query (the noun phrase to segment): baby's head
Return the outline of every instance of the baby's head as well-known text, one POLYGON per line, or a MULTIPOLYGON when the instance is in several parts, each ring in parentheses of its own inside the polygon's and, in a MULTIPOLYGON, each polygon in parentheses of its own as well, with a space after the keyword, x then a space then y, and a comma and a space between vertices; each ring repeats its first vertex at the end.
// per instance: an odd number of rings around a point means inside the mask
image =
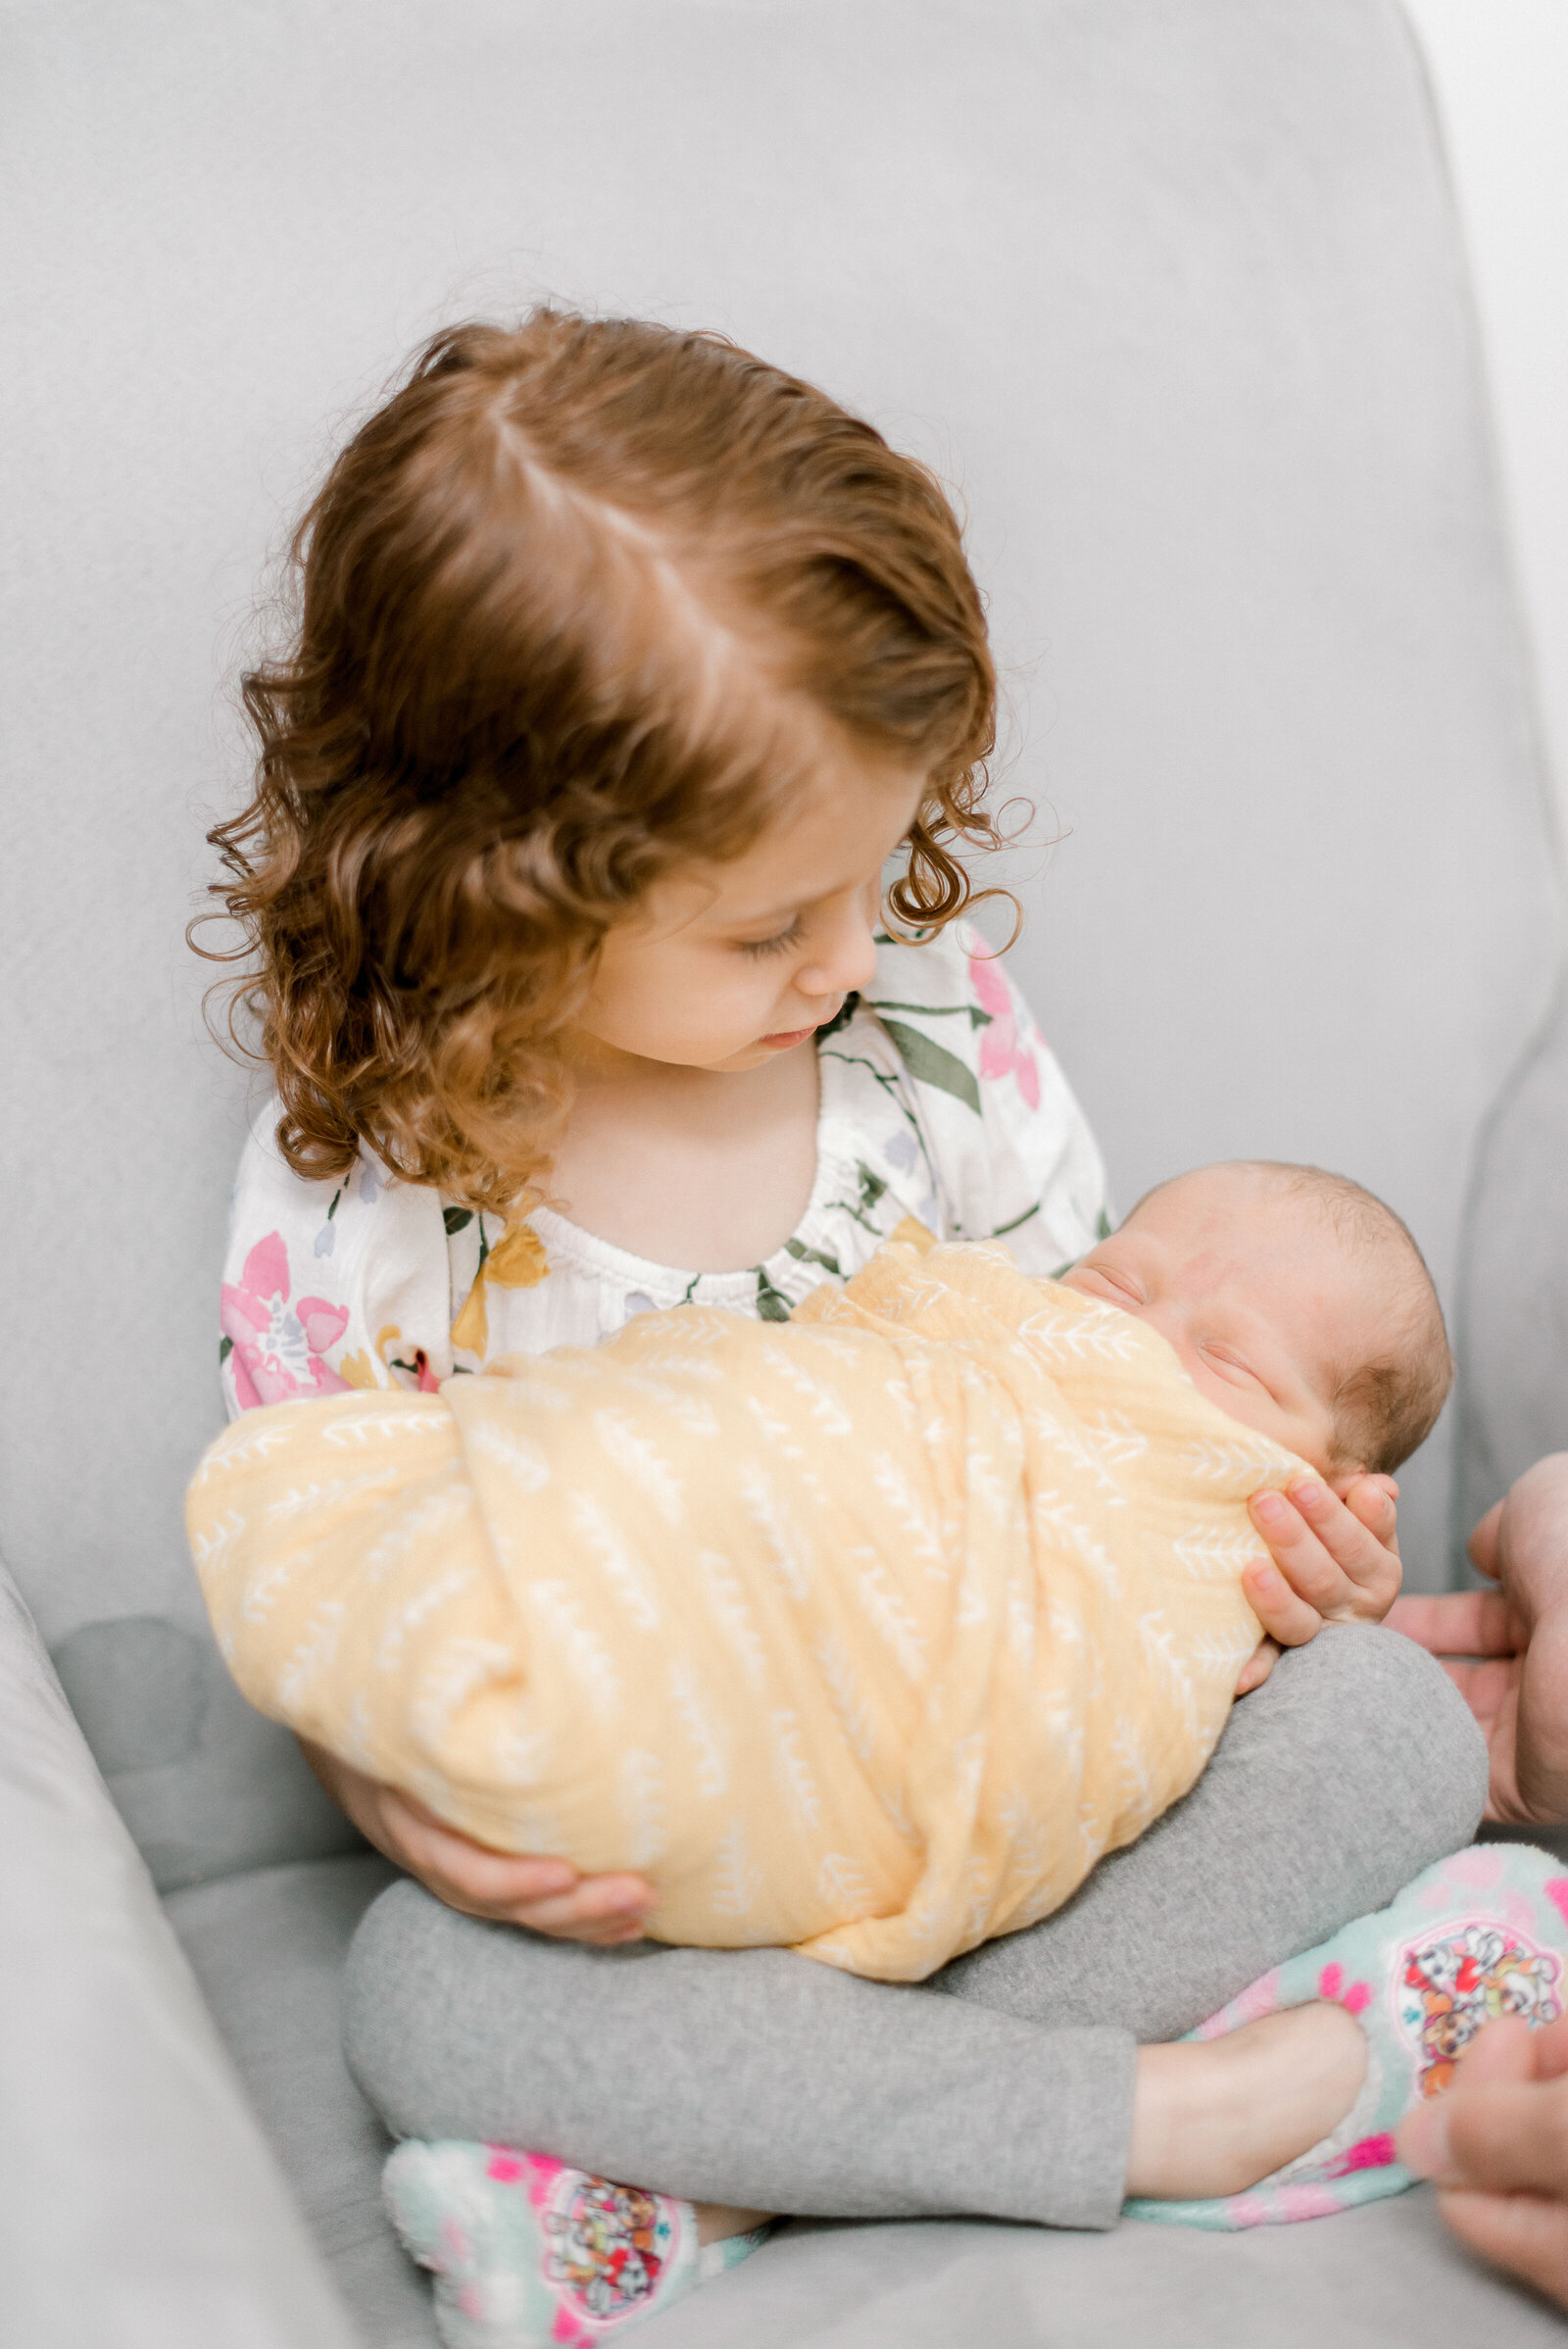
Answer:
POLYGON ((1313 1167, 1246 1161, 1204 1167, 1163 1184, 1141 1199, 1118 1230, 1066 1274, 1066 1284, 1139 1315, 1165 1335, 1197 1385, 1233 1417, 1272 1437, 1331 1478, 1362 1469, 1390 1474, 1426 1439, 1451 1384, 1452 1364, 1440 1304, 1417 1245, 1396 1215, 1358 1184, 1313 1167))
POLYGON ((933 476, 821 393, 714 336, 542 310, 514 330, 475 324, 440 334, 337 460, 294 542, 300 612, 293 652, 244 680, 262 758, 252 806, 214 835, 231 876, 222 895, 255 958, 248 986, 279 1086, 283 1152, 301 1175, 338 1174, 365 1139, 400 1173, 491 1208, 514 1205, 552 1151, 582 1042, 692 1066, 743 1070, 809 1035, 867 975, 884 861, 903 846, 907 864, 889 902, 911 924, 940 925, 969 895, 954 843, 994 837, 980 805, 996 702, 983 612, 953 512, 933 476))

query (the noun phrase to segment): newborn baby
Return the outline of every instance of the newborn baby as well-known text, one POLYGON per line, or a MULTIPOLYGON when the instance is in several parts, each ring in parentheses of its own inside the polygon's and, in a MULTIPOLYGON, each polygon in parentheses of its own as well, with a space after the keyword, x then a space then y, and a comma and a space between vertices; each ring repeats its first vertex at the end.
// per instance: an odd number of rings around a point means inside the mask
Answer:
POLYGON ((1394 1211, 1350 1180, 1307 1166, 1245 1161, 1214 1165, 1172 1179, 1144 1196, 1117 1231, 1062 1276, 1065 1284, 1138 1316, 1168 1340, 1189 1377, 1229 1415, 1293 1450, 1335 1483, 1361 1471, 1390 1474, 1426 1439, 1447 1395, 1453 1368, 1439 1301, 1416 1243, 1394 1211))
POLYGON ((1309 1169, 1245 1165, 1210 1168, 1160 1187, 1060 1283, 1025 1278, 997 1243, 944 1248, 908 1226, 846 1286, 815 1291, 785 1330, 710 1309, 641 1315, 606 1345, 516 1363, 512 1376, 451 1379, 438 1395, 358 1394, 251 1411, 215 1444, 190 1493, 191 1542, 224 1655, 251 1700, 491 1845, 562 1854, 586 1871, 637 1868, 657 1885, 654 1937, 702 1944, 788 1943, 854 1972, 917 1980, 965 1947, 1039 1919, 1190 1787, 1212 1750, 1258 1630, 1241 1576, 1261 1555, 1246 1503, 1263 1485, 1395 1467, 1433 1425, 1450 1377, 1442 1316, 1417 1249, 1395 1216, 1355 1186, 1309 1169))

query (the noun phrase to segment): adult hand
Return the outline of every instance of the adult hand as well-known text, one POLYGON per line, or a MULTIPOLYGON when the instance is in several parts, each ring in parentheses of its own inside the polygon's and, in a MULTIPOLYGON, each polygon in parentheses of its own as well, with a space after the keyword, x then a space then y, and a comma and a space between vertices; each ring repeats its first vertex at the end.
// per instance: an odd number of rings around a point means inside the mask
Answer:
POLYGON ((1437 2181, 1441 2213, 1456 2234, 1480 2254, 1514 2272, 1559 2301, 1568 2304, 1568 2017, 1535 2031, 1518 2017, 1495 2022, 1479 2032, 1459 2061, 1452 2087, 1408 2115, 1397 2131, 1398 2155, 1413 2171, 1437 2181))
POLYGON ((1487 1738, 1492 1766, 1487 1817, 1506 1824, 1542 1827, 1568 1824, 1568 1452, 1538 1461, 1479 1523, 1468 1550, 1475 1567, 1500 1586, 1493 1590, 1401 1599, 1391 1615, 1391 1625, 1436 1654, 1461 1690, 1487 1738))
POLYGON ((656 1894, 645 1881, 632 1875, 582 1876, 566 1862, 556 1858, 515 1856, 484 1846, 445 1825, 414 1797, 365 1775, 321 1748, 301 1737, 302 1750, 322 1786, 373 1845, 446 1905, 474 1917, 522 1927, 538 1933, 607 1946, 638 1938, 656 1894))
POLYGON ((1402 1573, 1396 1534, 1397 1484, 1388 1476, 1360 1474, 1331 1483, 1303 1475, 1282 1493, 1268 1490, 1253 1495, 1249 1511, 1272 1558, 1245 1570, 1242 1584, 1266 1636, 1239 1678, 1237 1694, 1244 1694, 1266 1679, 1281 1648, 1306 1643, 1327 1622, 1379 1621, 1388 1613, 1397 1593, 1402 1573))

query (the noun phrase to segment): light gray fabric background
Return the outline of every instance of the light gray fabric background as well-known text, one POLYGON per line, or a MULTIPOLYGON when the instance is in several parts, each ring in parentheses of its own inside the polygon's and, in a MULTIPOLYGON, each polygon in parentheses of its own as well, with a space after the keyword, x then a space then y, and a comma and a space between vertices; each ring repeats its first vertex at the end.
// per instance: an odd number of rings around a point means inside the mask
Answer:
MULTIPOLYGON (((0 607, 0 976, 5 1060, 0 1079, 0 1537, 120 1805, 165 1886, 240 1904, 245 1930, 212 1927, 210 1987, 275 2120, 280 2074, 245 2025, 287 1980, 327 2046, 332 1941, 362 1863, 285 1742, 230 1697, 201 1622, 178 1529, 182 1480, 218 1417, 213 1289, 246 1086, 205 1040, 181 931, 207 865, 200 833, 240 788, 243 757, 216 687, 254 637, 256 579, 326 455, 416 339, 443 320, 555 295, 721 328, 819 379, 938 465, 962 498, 1008 684, 1012 787, 1040 804, 1037 843, 1014 859, 1031 919, 1018 967, 1104 1139, 1121 1197, 1184 1163, 1240 1150, 1314 1157, 1369 1180, 1411 1220, 1451 1300, 1472 1139, 1550 995, 1559 924, 1458 249, 1421 73, 1393 0, 473 0, 11 1, 0 8, 0 281, 12 329, 0 389, 7 563, 0 607)), ((1422 2277, 1407 2307, 1529 2339, 1532 2314, 1439 2252, 1418 2203, 1240 2246, 1127 2233, 1096 2247, 926 2228, 811 2237, 753 2263, 663 2332, 697 2342, 745 2304, 748 2340, 1165 2339, 1184 2292, 1197 2337, 1390 2339, 1398 2277, 1422 2277)), ((1501 1246, 1473 1284, 1472 1492, 1491 1488, 1554 1377, 1529 1260, 1501 1246)), ((1453 1549, 1447 1426, 1408 1473, 1403 1520, 1414 1585, 1441 1584, 1453 1549)), ((1497 1231, 1547 1198, 1536 1110, 1561 1099, 1544 1070, 1488 1160, 1497 1231)), ((290 2160, 313 2198, 333 2163, 290 2160)))

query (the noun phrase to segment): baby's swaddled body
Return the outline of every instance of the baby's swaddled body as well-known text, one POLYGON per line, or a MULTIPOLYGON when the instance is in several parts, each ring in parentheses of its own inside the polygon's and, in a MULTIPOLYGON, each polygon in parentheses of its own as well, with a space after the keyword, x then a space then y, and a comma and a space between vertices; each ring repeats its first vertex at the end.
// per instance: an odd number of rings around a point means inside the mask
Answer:
POLYGON ((253 1411, 214 1444, 190 1492, 191 1542, 223 1653, 250 1700, 493 1846, 564 1855, 583 1870, 638 1869, 658 1886, 653 1935, 693 1945, 789 1944, 866 1976, 919 1980, 956 1952, 1044 1916, 1192 1786, 1216 1742, 1257 1628, 1239 1577, 1260 1548, 1245 1500, 1301 1464, 1198 1393, 1163 1337, 1107 1302, 1018 1273, 1002 1248, 887 1248, 842 1291, 821 1288, 783 1329, 710 1310, 641 1316, 606 1346, 518 1364, 515 1377, 454 1378, 436 1396, 385 1391, 253 1411))

